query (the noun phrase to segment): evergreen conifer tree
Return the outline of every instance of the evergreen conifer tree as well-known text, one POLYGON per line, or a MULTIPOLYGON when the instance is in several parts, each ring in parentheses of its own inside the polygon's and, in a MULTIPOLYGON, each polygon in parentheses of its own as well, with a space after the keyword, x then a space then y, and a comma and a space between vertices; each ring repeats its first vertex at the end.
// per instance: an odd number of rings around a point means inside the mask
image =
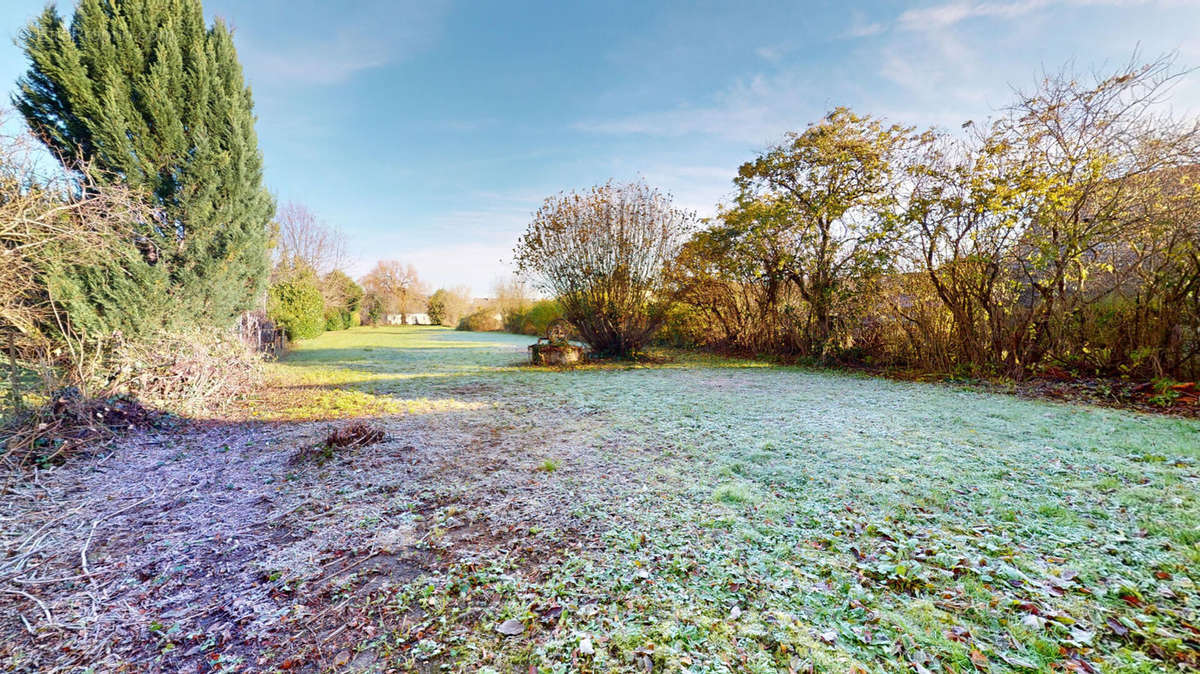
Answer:
POLYGON ((30 61, 30 69, 19 81, 14 103, 37 136, 65 163, 83 162, 91 180, 103 183, 122 182, 149 195, 162 214, 160 221, 143 223, 135 245, 140 254, 116 261, 107 269, 63 269, 64 277, 48 284, 74 293, 65 302, 78 307, 79 322, 97 321, 111 328, 125 328, 129 314, 152 322, 174 316, 190 323, 221 324, 261 298, 268 272, 268 224, 275 206, 262 184, 262 158, 257 145, 251 94, 245 84, 229 30, 219 20, 207 27, 199 0, 80 0, 69 28, 52 4, 21 33, 20 41, 30 61), (129 307, 139 292, 142 303, 153 306, 129 307))

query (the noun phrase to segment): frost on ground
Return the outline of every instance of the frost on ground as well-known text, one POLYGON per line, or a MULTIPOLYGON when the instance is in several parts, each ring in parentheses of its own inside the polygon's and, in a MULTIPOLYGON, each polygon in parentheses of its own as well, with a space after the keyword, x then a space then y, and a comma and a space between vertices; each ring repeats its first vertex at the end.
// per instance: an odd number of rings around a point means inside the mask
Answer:
POLYGON ((80 458, 9 489, 0 502, 0 665, 31 672, 93 664, 98 670, 301 671, 778 671, 1182 671, 1200 666, 1200 422, 1033 401, 942 387, 730 361, 680 360, 656 367, 609 366, 560 371, 522 367, 526 338, 414 327, 333 332, 305 344, 274 369, 272 386, 236 420, 200 420, 177 430, 132 438, 110 455, 80 458), (368 417, 386 432, 380 444, 296 459, 343 417, 368 417))

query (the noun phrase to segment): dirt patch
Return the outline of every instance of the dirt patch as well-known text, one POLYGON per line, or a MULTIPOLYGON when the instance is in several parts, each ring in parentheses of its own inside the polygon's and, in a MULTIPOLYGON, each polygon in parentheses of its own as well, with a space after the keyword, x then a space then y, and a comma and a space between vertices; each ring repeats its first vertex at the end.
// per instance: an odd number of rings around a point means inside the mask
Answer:
MULTIPOLYGON (((115 444, 106 456, 83 457, 11 484, 0 502, 0 516, 6 524, 0 542, 0 662, 15 671, 70 671, 86 665, 103 670, 127 666, 147 671, 256 671, 285 666, 291 671, 318 671, 339 662, 369 664, 356 648, 380 613, 371 611, 415 578, 480 558, 499 556, 526 561, 530 573, 560 557, 566 541, 586 541, 570 513, 574 498, 561 478, 534 470, 543 453, 564 459, 565 472, 606 472, 594 450, 594 425, 563 410, 536 424, 517 416, 488 410, 378 418, 365 427, 376 444, 352 442, 320 463, 295 461, 296 447, 324 446, 331 427, 322 423, 196 423, 174 430, 138 432, 115 444)), ((393 605, 386 614, 395 625, 420 624, 418 606, 393 605)))
POLYGON ((277 430, 260 426, 211 427, 129 436, 103 458, 74 462, 38 476, 36 482, 11 485, 0 507, 18 534, 5 538, 1 629, 5 637, 0 656, 21 671, 51 671, 81 665, 133 663, 153 668, 247 640, 247 636, 280 610, 254 561, 281 535, 270 510, 280 501, 266 476, 279 472, 280 456, 272 447, 281 442, 277 430), (208 644, 193 653, 192 645, 208 644))

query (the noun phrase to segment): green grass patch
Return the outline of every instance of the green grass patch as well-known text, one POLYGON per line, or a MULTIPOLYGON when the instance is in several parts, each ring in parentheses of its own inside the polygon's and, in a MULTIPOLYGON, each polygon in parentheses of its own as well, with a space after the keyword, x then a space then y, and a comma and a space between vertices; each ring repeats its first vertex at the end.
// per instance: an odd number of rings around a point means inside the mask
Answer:
MULTIPOLYGON (((1200 422, 1092 407, 1036 401, 935 385, 668 352, 656 363, 598 364, 563 371, 527 367, 528 337, 427 328, 354 328, 303 342, 272 369, 273 378, 296 391, 338 392, 328 400, 314 394, 295 414, 410 414, 419 400, 432 412, 492 408, 506 420, 491 431, 517 446, 541 447, 559 431, 539 432, 548 413, 563 413, 584 443, 573 450, 607 458, 610 472, 580 475, 573 458, 544 459, 535 469, 549 473, 571 460, 571 475, 550 481, 523 474, 537 489, 572 479, 576 508, 569 513, 581 530, 601 529, 594 540, 535 570, 505 554, 435 573, 413 584, 376 616, 393 667, 415 669, 422 658, 451 670, 628 671, 747 672, 804 671, 1071 671, 1082 661, 1098 671, 1183 671, 1200 665, 1195 618, 1200 612, 1200 422), (400 618, 418 607, 422 616, 423 646, 401 648, 400 618), (491 627, 512 616, 530 626, 520 638, 498 636, 491 627), (537 609, 564 607, 553 628, 541 625, 537 609), (578 651, 585 636, 594 648, 585 657, 578 651)), ((519 547, 529 528, 501 549, 519 547)))

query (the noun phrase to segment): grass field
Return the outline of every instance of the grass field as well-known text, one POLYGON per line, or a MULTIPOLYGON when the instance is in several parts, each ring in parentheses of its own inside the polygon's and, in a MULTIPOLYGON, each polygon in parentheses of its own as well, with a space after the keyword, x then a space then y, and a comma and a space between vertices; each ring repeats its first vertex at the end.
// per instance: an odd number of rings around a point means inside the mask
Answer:
MULTIPOLYGON (((1200 423, 841 374, 742 362, 685 359, 660 366, 608 366, 559 371, 520 367, 529 338, 410 327, 333 332, 299 346, 273 370, 280 383, 304 394, 260 413, 281 418, 470 411, 464 422, 491 426, 528 475, 515 493, 535 500, 547 492, 562 512, 522 511, 530 520, 494 533, 489 546, 456 556, 453 528, 433 528, 428 541, 450 560, 370 602, 379 632, 357 645, 382 661, 416 668, 423 662, 459 668, 617 671, 651 666, 668 671, 1049 671, 1160 671, 1200 665, 1200 497, 1200 423)), ((475 493, 467 482, 420 485, 425 501, 447 505, 428 514, 434 523, 452 520, 470 506, 512 496, 512 492, 475 493)), ((461 465, 455 474, 489 470, 487 465, 461 465)))
POLYGON ((674 353, 656 365, 606 364, 561 371, 526 366, 528 337, 389 326, 334 332, 302 343, 270 368, 262 391, 233 418, 205 419, 129 436, 38 475, 0 503, 3 539, 29 572, 0 596, 0 668, 15 671, 175 671, 808 672, 1192 671, 1200 665, 1200 422, 844 374, 674 353), (379 428, 383 442, 336 450, 323 443, 330 430, 361 421, 379 428))

